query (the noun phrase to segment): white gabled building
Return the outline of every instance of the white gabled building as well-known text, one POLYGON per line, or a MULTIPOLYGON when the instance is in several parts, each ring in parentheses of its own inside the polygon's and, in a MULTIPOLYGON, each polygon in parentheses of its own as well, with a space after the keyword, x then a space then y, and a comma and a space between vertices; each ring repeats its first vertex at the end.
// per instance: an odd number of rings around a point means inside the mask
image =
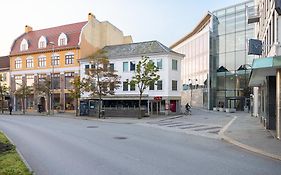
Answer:
MULTIPOLYGON (((121 78, 121 83, 119 89, 116 90, 115 95, 111 96, 105 96, 103 99, 103 103, 104 107, 118 107, 131 108, 138 107, 139 91, 137 86, 131 87, 128 82, 131 80, 136 68, 136 64, 141 60, 142 56, 148 56, 155 64, 159 69, 160 80, 154 85, 149 87, 143 94, 142 107, 145 107, 148 114, 154 114, 164 112, 168 113, 173 112, 181 112, 181 105, 180 107, 182 85, 181 84, 181 60, 183 59, 184 55, 175 52, 157 41, 149 41, 145 42, 127 44, 107 46, 102 49, 106 51, 110 64, 121 78), (160 97, 161 101, 156 101, 155 98, 160 97)), ((86 76, 86 69, 90 67, 89 63, 89 59, 85 58, 85 59, 80 60, 80 77, 82 78, 86 76)), ((86 103, 91 109, 91 98, 88 92, 82 95, 82 103, 86 103)))

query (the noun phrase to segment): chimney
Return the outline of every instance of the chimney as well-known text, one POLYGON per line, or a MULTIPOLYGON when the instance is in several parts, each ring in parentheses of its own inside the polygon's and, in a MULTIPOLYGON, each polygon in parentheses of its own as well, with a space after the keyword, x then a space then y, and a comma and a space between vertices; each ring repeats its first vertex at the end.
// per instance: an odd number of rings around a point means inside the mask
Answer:
POLYGON ((92 13, 88 13, 88 21, 89 21, 95 18, 95 17, 92 13))
POLYGON ((32 31, 33 30, 32 27, 31 27, 27 25, 25 27, 25 33, 28 33, 32 31))

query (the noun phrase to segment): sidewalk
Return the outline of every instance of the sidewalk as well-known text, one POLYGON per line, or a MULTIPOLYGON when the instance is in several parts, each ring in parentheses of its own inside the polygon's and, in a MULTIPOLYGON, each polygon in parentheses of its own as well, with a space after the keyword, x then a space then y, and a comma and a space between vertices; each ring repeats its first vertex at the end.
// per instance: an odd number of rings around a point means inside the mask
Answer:
POLYGON ((231 124, 222 129, 222 131, 220 134, 221 138, 226 141, 243 148, 253 152, 279 160, 281 160, 281 141, 276 139, 270 131, 266 130, 263 126, 259 121, 259 118, 251 117, 249 113, 241 112, 231 114, 236 118, 233 119, 231 124))

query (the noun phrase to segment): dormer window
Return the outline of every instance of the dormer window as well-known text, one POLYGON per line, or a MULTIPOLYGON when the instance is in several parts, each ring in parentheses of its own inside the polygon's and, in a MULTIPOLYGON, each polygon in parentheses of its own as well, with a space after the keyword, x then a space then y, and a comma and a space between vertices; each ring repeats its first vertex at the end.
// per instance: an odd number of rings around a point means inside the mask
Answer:
POLYGON ((45 36, 41 36, 38 42, 38 48, 42 49, 40 48, 46 48, 47 42, 47 40, 45 36))
POLYGON ((65 33, 61 33, 58 39, 58 44, 59 46, 63 46, 67 45, 68 39, 67 41, 67 37, 65 33))
POLYGON ((28 41, 25 39, 23 39, 20 46, 20 51, 24 51, 28 50, 28 41))

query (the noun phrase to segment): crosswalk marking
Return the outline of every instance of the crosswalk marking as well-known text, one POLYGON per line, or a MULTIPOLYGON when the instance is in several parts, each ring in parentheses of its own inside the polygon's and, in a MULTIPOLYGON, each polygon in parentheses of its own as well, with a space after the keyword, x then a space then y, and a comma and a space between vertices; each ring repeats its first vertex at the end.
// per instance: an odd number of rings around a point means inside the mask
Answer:
POLYGON ((144 125, 147 125, 152 126, 158 128, 169 130, 177 131, 179 132, 183 132, 187 134, 197 135, 206 137, 210 138, 214 138, 219 139, 218 134, 222 126, 209 124, 201 123, 196 123, 185 121, 181 121, 173 119, 162 119, 162 120, 150 122, 145 123, 144 125))

